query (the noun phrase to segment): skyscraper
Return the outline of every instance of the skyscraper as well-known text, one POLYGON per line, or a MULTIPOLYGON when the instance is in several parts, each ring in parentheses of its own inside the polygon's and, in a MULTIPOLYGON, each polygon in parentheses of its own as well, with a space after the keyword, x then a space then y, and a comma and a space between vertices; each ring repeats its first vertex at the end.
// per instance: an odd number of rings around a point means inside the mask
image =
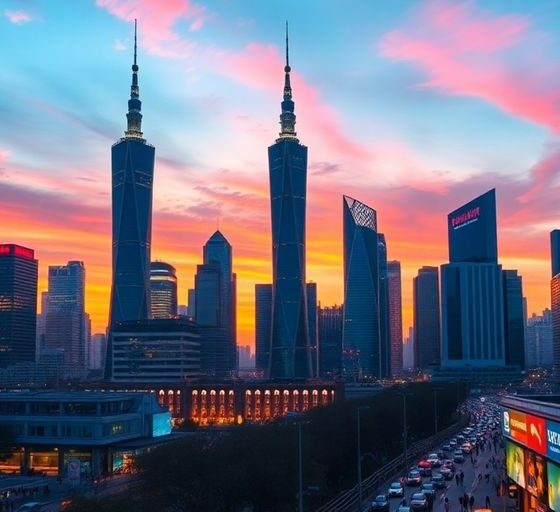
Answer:
POLYGON ((340 376, 342 372, 342 343, 343 321, 343 306, 336 305, 329 307, 319 307, 318 312, 319 361, 319 373, 321 377, 330 378, 340 376))
POLYGON ((551 260, 552 276, 554 276, 560 272, 560 229, 556 229, 550 232, 551 250, 551 260))
POLYGON ((0 244, 0 369, 21 362, 33 362, 35 358, 37 303, 38 262, 34 257, 34 250, 13 244, 0 244))
POLYGON ((309 343, 306 292, 305 251, 305 235, 307 163, 307 147, 300 144, 295 131, 296 119, 290 81, 290 70, 288 51, 288 38, 286 32, 286 58, 284 91, 280 118, 281 130, 278 139, 268 150, 271 208, 273 277, 272 292, 271 347, 270 372, 271 378, 306 378, 311 376, 312 370, 309 343))
POLYGON ((555 378, 558 382, 560 379, 560 230, 553 230, 551 233, 551 266, 552 270, 551 287, 551 306, 552 328, 553 369, 555 378))
POLYGON ((307 313, 310 351, 312 366, 312 376, 317 378, 318 374, 319 361, 318 346, 318 313, 317 290, 317 283, 313 282, 308 282, 306 285, 306 295, 308 311, 307 313))
POLYGON ((230 374, 235 370, 237 358, 236 335, 236 311, 235 304, 236 276, 232 272, 232 247, 220 231, 216 231, 206 243, 203 250, 204 264, 197 266, 197 274, 195 278, 195 319, 200 328, 201 342, 201 365, 202 371, 208 374, 222 376, 230 374))
POLYGON ((176 317, 178 313, 177 300, 177 280, 175 268, 170 264, 160 261, 150 263, 150 291, 151 317, 155 319, 170 318, 176 317))
POLYGON ((413 304, 414 342, 414 364, 417 368, 424 369, 431 367, 439 366, 441 357, 440 320, 439 281, 437 267, 424 266, 418 270, 418 274, 413 280, 413 304))
POLYGON ((255 284, 255 367, 266 372, 269 370, 270 360, 271 326, 272 296, 272 284, 255 284))
POLYGON ((379 287, 379 307, 380 329, 381 365, 381 370, 380 377, 385 378, 390 376, 391 372, 391 349, 390 326, 389 295, 388 273, 387 252, 387 246, 384 234, 378 232, 378 265, 379 287))
POLYGON ((442 312, 442 367, 489 367, 504 366, 506 362, 504 309, 502 268, 497 262, 496 205, 494 188, 448 215, 448 231, 450 263, 441 266, 442 312))
POLYGON ((525 327, 523 298, 522 277, 518 275, 517 270, 503 270, 504 316, 505 314, 505 329, 504 333, 506 353, 506 364, 518 366, 523 370, 525 367, 525 327))
POLYGON ((546 308, 540 316, 534 314, 527 320, 526 337, 526 368, 549 367, 553 366, 553 349, 552 320, 551 311, 546 308))
POLYGON ((388 313, 382 311, 383 293, 380 287, 380 258, 384 257, 380 247, 380 238, 377 232, 376 211, 367 205, 347 196, 343 196, 344 262, 344 308, 343 343, 345 371, 347 375, 381 377, 386 376, 386 351, 383 347, 382 329, 385 321, 383 315, 388 313))
POLYGON ((389 318, 390 345, 391 351, 391 376, 402 374, 403 364, 403 344, 402 321, 402 302, 401 279, 401 266, 399 261, 390 261, 387 263, 388 275, 389 318))
MULTIPOLYGON (((150 291, 149 274, 151 247, 152 200, 155 148, 147 143, 141 130, 141 103, 139 99, 138 72, 136 45, 136 22, 135 24, 134 62, 132 66, 132 75, 131 96, 128 102, 127 127, 124 137, 112 146, 112 261, 113 277, 110 307, 110 326, 116 322, 148 319, 150 315, 150 291)), ((107 373, 111 374, 111 337, 109 337, 107 373)))
POLYGON ((48 273, 48 299, 45 326, 44 349, 49 350, 58 349, 64 353, 65 377, 84 378, 87 367, 87 358, 88 334, 86 330, 85 295, 85 268, 82 261, 69 261, 67 265, 49 266, 48 273))

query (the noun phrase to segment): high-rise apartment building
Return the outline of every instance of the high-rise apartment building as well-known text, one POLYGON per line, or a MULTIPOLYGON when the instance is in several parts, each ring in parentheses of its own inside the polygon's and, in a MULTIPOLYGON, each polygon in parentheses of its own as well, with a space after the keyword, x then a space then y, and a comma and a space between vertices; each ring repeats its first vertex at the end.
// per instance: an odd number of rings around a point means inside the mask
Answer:
POLYGON ((347 196, 343 196, 344 295, 343 356, 344 371, 348 377, 359 378, 364 377, 383 378, 388 376, 390 367, 390 357, 388 327, 389 323, 386 246, 384 237, 377 232, 376 211, 365 204, 347 196))
POLYGON ((525 369, 525 321, 522 282, 522 277, 518 275, 517 270, 503 270, 503 282, 504 304, 505 326, 504 334, 506 351, 506 364, 510 365, 517 366, 521 369, 525 369))
POLYGON ((413 311, 414 333, 414 367, 422 369, 432 368, 440 366, 441 355, 440 316, 439 280, 437 267, 424 266, 418 270, 418 274, 413 280, 413 311))
POLYGON ((62 374, 64 377, 81 378, 85 377, 87 366, 88 328, 85 307, 85 268, 82 261, 69 261, 67 265, 49 266, 48 273, 48 298, 45 322, 44 350, 51 351, 57 349, 63 352, 65 369, 62 374))
POLYGON ((38 261, 34 258, 34 250, 15 244, 0 244, 0 369, 19 363, 35 361, 36 349, 37 295, 38 269, 38 261))
POLYGON ((496 207, 495 190, 493 189, 447 215, 450 263, 441 266, 442 336, 442 367, 497 367, 506 365, 504 301, 503 278, 502 268, 497 259, 496 207))
POLYGON ((389 304, 389 324, 391 360, 391 376, 401 375, 403 367, 403 343, 402 320, 402 300, 401 277, 401 267, 400 262, 392 260, 387 263, 388 294, 389 304))
POLYGON ((288 40, 286 34, 286 51, 285 80, 280 119, 281 130, 278 138, 268 151, 271 209, 272 239, 272 266, 273 267, 271 337, 270 377, 283 379, 306 378, 312 376, 312 367, 308 328, 306 290, 306 195, 307 173, 307 147, 301 144, 296 136, 295 125, 296 119, 290 79, 290 68, 288 54, 288 40))
MULTIPOLYGON (((135 28, 134 59, 132 67, 131 97, 128 102, 127 127, 124 137, 112 146, 112 280, 109 327, 118 322, 149 319, 150 315, 150 271, 153 181, 154 171, 155 148, 147 143, 141 130, 142 117, 138 83, 138 69, 136 51, 136 25, 135 28)), ((108 348, 108 362, 105 370, 111 375, 111 340, 110 336, 108 348)))
POLYGON ((343 306, 336 305, 329 307, 319 307, 318 312, 319 362, 319 376, 326 378, 330 378, 337 377, 342 375, 342 344, 343 322, 343 306))
POLYGON ((156 319, 174 318, 178 315, 177 292, 177 278, 175 268, 170 264, 160 261, 150 263, 150 291, 151 313, 151 318, 156 319))

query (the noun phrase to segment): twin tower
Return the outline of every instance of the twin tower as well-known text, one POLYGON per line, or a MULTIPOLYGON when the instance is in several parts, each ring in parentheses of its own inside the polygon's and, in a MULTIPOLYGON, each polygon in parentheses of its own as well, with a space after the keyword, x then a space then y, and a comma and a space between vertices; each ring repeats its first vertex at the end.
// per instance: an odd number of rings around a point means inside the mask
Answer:
MULTIPOLYGON (((307 148, 301 144, 296 136, 294 106, 290 77, 287 25, 286 28, 286 55, 285 76, 279 138, 268 149, 272 230, 273 284, 270 347, 270 377, 282 379, 307 378, 312 377, 312 368, 307 316, 306 277, 305 263, 307 158, 307 148)), ((118 322, 148 319, 150 312, 150 279, 152 206, 155 148, 145 141, 141 128, 142 117, 138 83, 137 37, 135 21, 134 58, 132 69, 131 95, 128 102, 127 125, 125 136, 112 146, 112 283, 110 309, 110 328, 118 322)), ((111 340, 110 336, 107 351, 106 376, 112 373, 111 340)))

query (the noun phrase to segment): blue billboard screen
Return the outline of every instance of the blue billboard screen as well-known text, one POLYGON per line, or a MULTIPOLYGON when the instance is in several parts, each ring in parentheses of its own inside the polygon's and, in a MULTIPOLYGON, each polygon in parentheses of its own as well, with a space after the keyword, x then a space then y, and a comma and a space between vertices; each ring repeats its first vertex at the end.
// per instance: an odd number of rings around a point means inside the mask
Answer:
POLYGON ((171 433, 172 428, 171 419, 171 415, 168 411, 164 413, 158 413, 153 415, 152 432, 152 437, 157 437, 167 435, 171 433))

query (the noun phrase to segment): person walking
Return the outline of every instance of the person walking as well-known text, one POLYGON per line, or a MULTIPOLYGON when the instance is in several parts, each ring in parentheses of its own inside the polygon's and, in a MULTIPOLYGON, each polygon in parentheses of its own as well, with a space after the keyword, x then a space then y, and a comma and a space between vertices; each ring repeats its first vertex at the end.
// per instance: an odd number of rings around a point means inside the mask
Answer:
POLYGON ((457 473, 456 472, 455 476, 456 485, 458 488, 460 480, 460 475, 461 474, 457 473))
POLYGON ((462 512, 463 512, 464 508, 463 503, 463 496, 459 496, 460 510, 462 512))
POLYGON ((464 473, 461 469, 460 476, 460 483, 462 487, 464 483, 464 473))
POLYGON ((471 495, 469 499, 469 503, 471 512, 473 512, 474 508, 474 504, 475 500, 474 494, 471 494, 471 495))
POLYGON ((450 508, 449 501, 448 497, 445 497, 444 506, 444 512, 449 512, 449 506, 450 508))
POLYGON ((485 499, 485 508, 490 509, 491 507, 490 497, 487 495, 485 499))

